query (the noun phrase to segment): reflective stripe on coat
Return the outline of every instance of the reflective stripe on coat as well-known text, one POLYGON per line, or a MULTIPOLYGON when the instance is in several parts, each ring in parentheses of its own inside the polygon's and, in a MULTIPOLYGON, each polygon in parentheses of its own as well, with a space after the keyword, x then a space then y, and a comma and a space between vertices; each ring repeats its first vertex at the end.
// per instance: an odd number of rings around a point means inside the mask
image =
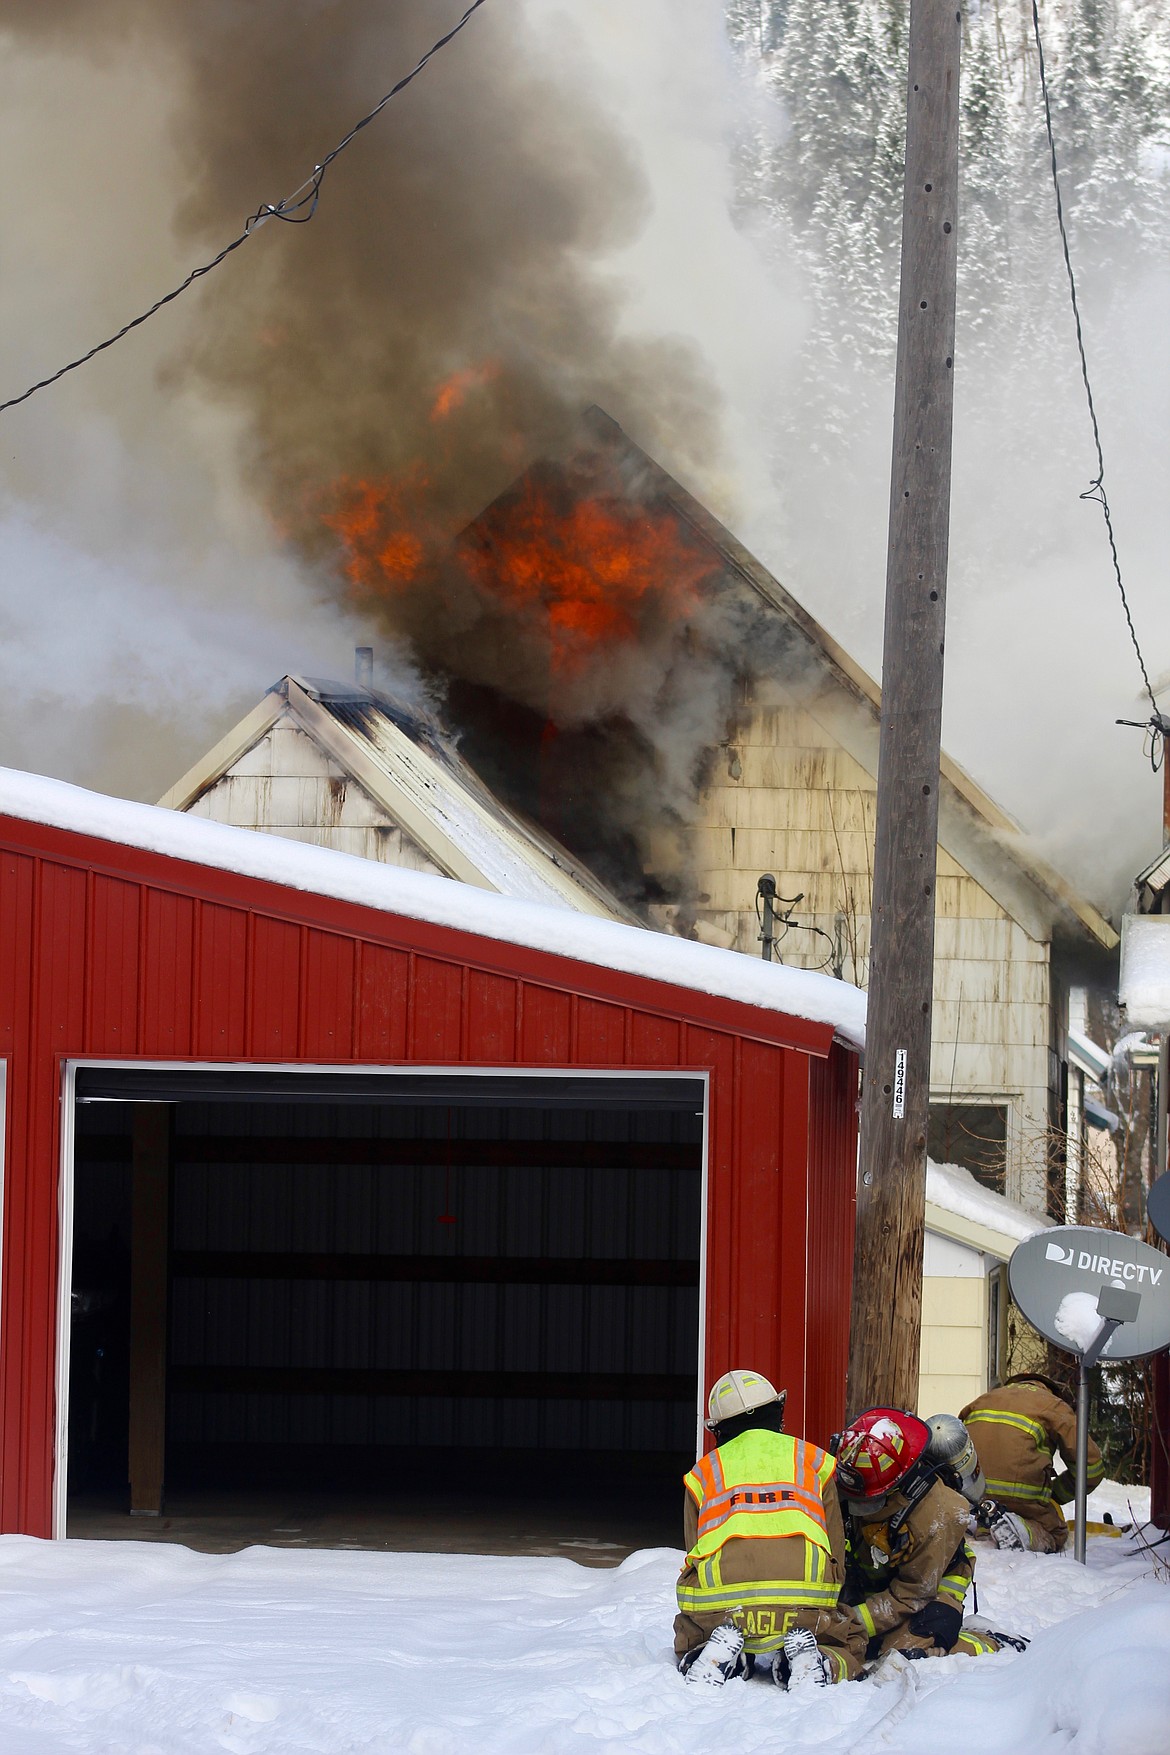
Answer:
POLYGON ((712 1555, 731 1538, 765 1539, 800 1536, 827 1552, 830 1548, 823 1493, 835 1474, 835 1458, 813 1445, 790 1436, 753 1428, 701 1457, 684 1482, 697 1507, 697 1540, 687 1556, 693 1563, 712 1555))
MULTIPOLYGON (((979 1396, 961 1411, 960 1417, 968 1427, 986 1478, 989 1497, 1025 1514, 1038 1512, 1070 1496, 1066 1488, 1069 1476, 1062 1476, 1054 1483, 1055 1457, 1058 1453, 1069 1471, 1075 1471, 1077 1421, 1073 1408, 1041 1383, 1025 1382, 1005 1385, 979 1396)), ((1104 1479, 1104 1465, 1099 1448, 1088 1438, 1088 1482, 1090 1489, 1104 1479)))

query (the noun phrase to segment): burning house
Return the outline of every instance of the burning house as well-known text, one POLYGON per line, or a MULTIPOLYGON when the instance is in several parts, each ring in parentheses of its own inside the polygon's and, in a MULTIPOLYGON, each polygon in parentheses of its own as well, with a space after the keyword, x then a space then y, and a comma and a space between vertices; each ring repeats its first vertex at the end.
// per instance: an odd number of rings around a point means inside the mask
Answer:
MULTIPOLYGON (((420 469, 389 480, 340 481, 317 509, 320 524, 337 546, 350 595, 410 646, 424 672, 442 688, 463 755, 511 810, 525 813, 597 875, 595 882, 650 925, 754 955, 760 953, 759 878, 775 876, 779 958, 866 984, 880 689, 718 519, 596 408, 560 457, 531 465, 453 540, 438 511, 439 487, 420 469)), ((964 771, 943 757, 939 832, 931 1152, 937 1162, 957 1162, 1012 1200, 1043 1214, 1060 1186, 1066 1071, 1066 992, 1073 974, 1117 947, 1114 927, 1031 852, 1022 833, 964 771)))

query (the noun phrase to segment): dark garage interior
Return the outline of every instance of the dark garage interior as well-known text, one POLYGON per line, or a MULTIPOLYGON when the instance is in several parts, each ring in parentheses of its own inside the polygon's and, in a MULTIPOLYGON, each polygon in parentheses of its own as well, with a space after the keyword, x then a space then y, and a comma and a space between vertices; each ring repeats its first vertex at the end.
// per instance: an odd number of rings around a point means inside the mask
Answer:
POLYGON ((175 1540, 212 1551, 264 1544, 500 1553, 552 1553, 605 1565, 644 1545, 678 1545, 682 1474, 695 1455, 704 1083, 695 1077, 469 1073, 355 1073, 90 1067, 77 1072, 68 1474, 70 1535, 175 1540))

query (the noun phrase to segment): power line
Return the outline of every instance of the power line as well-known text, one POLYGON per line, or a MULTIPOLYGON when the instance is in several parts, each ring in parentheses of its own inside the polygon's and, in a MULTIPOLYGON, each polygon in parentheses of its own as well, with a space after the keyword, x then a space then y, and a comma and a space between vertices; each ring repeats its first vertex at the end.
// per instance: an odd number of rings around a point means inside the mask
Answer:
POLYGON ((263 203, 245 222, 241 231, 213 259, 191 271, 181 283, 103 341, 33 385, 20 394, 0 404, 0 414, 24 402, 118 342, 182 294, 199 279, 209 274, 271 218, 294 224, 309 223, 316 211, 323 179, 328 168, 381 111, 422 72, 432 58, 461 32, 485 0, 473 0, 457 23, 427 50, 412 70, 399 80, 349 131, 290 195, 275 203, 263 203))
POLYGON ((1163 722, 1137 635, 1123 579, 1109 503, 1104 485, 1105 463, 1099 426, 1088 369, 1081 318, 1065 220, 1037 0, 1032 0, 1032 20, 1038 55, 1039 73, 1058 223, 1072 306, 1081 371, 1092 428, 1098 466, 1097 475, 1080 498, 1094 501, 1102 507, 1115 577, 1132 643, 1153 715, 1150 725, 1155 737, 1154 763, 1157 767, 1158 744, 1164 736, 1163 722))

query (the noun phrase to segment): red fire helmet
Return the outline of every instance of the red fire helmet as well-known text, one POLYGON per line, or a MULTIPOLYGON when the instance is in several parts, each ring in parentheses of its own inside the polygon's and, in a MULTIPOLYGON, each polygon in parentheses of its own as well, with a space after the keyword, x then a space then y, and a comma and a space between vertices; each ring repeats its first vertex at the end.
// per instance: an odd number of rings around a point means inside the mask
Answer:
POLYGON ((927 1450, 931 1435, 928 1425, 915 1415, 895 1408, 877 1407, 861 1413, 842 1432, 837 1449, 837 1477, 850 1498, 875 1498, 885 1495, 903 1483, 927 1450))

